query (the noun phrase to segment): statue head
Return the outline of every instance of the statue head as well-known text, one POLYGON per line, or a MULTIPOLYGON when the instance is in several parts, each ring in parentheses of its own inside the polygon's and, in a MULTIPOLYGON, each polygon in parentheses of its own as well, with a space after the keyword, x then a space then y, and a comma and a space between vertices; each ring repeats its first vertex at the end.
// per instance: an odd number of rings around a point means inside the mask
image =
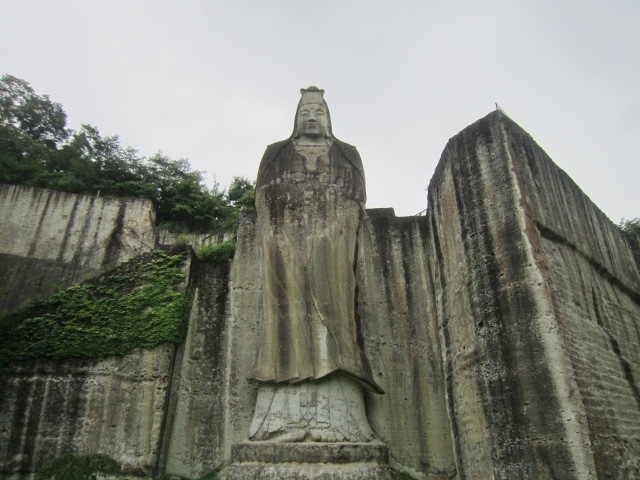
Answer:
POLYGON ((324 91, 314 86, 310 86, 309 88, 300 90, 302 96, 297 108, 293 134, 293 138, 307 137, 308 138, 333 138, 331 127, 330 116, 327 104, 323 97, 324 91))

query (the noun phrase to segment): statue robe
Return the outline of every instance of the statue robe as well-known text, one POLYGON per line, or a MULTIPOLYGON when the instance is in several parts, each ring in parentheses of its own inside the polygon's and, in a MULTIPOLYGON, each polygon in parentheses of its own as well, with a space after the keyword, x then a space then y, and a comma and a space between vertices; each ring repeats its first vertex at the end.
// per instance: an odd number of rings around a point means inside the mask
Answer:
POLYGON ((382 389, 373 380, 370 368, 362 350, 356 307, 356 288, 355 273, 358 233, 366 198, 363 168, 358 151, 352 146, 334 139, 327 147, 306 146, 297 150, 293 139, 268 146, 260 166, 256 190, 258 228, 263 250, 263 300, 264 332, 253 377, 257 381, 294 383, 323 378, 333 372, 342 371, 357 379, 370 390, 382 393, 382 389))

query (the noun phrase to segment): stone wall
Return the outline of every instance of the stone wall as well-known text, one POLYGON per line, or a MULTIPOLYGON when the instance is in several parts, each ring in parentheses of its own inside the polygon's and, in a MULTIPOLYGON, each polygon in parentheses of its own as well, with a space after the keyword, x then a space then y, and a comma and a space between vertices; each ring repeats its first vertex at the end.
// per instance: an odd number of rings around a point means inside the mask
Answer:
MULTIPOLYGON (((391 209, 367 211, 358 246, 358 309, 367 355, 370 359, 375 378, 387 392, 383 395, 367 394, 367 408, 372 426, 379 437, 389 445, 393 463, 400 468, 422 474, 454 474, 455 468, 450 427, 444 393, 445 387, 433 300, 433 288, 428 267, 426 238, 427 225, 425 217, 397 218, 391 209)), ((217 467, 230 460, 232 446, 247 439, 256 397, 256 385, 247 380, 254 367, 262 330, 261 314, 262 300, 260 250, 256 241, 254 216, 242 219, 238 235, 238 242, 229 281, 229 302, 226 325, 215 350, 223 349, 223 354, 197 355, 199 369, 209 373, 211 393, 215 392, 217 401, 184 412, 191 418, 184 424, 218 425, 210 437, 197 435, 181 440, 185 451, 208 451, 207 465, 217 467), (220 444, 212 443, 212 438, 220 439, 220 444)), ((171 460, 166 473, 183 475, 188 471, 187 462, 179 467, 177 460, 171 460)), ((200 322, 211 324, 211 315, 202 313, 192 326, 200 322)), ((197 342, 205 345, 207 341, 204 333, 197 342)))
MULTIPOLYGON (((629 242, 521 128, 499 111, 473 124, 449 141, 429 187, 429 206, 426 217, 395 217, 391 209, 368 210, 359 237, 357 275, 359 324, 375 378, 387 392, 383 395, 367 394, 367 411, 376 434, 389 446, 392 464, 417 478, 502 479, 523 478, 640 478, 640 324, 640 275, 629 242)), ((191 318, 186 342, 175 350, 168 346, 121 359, 112 359, 93 365, 81 362, 44 363, 11 366, 0 381, 0 454, 4 472, 29 472, 45 461, 67 452, 108 454, 142 475, 164 474, 196 479, 230 461, 232 445, 247 439, 257 388, 249 380, 261 337, 261 254, 255 231, 255 218, 247 215, 240 223, 235 259, 230 264, 190 263, 191 318)), ((92 258, 100 265, 113 255, 86 253, 111 245, 96 239, 121 238, 119 251, 133 254, 147 235, 148 210, 142 207, 135 220, 135 202, 114 209, 131 211, 132 236, 124 236, 126 222, 100 220, 111 234, 103 236, 97 227, 75 230, 74 225, 94 224, 69 213, 112 208, 93 199, 26 189, 27 201, 17 201, 19 187, 1 187, 2 202, 33 204, 41 220, 20 238, 55 237, 56 223, 46 219, 45 211, 69 212, 58 217, 58 244, 48 249, 35 242, 5 254, 42 265, 63 260, 73 267, 75 258, 92 258)), ((0 220, 14 229, 20 228, 6 212, 0 220)), ((4 227, 1 245, 11 244, 4 227)))
POLYGON ((13 185, 0 185, 0 269, 4 273, 0 278, 0 312, 13 311, 29 301, 47 296, 57 289, 105 271, 155 247, 155 236, 154 229, 155 215, 151 201, 144 199, 119 199, 74 194, 32 187, 13 185))
POLYGON ((174 345, 164 345, 152 350, 141 350, 132 355, 111 358, 94 363, 86 360, 72 360, 61 362, 44 361, 13 365, 0 375, 0 478, 28 478, 29 474, 53 459, 66 454, 106 454, 125 466, 129 472, 149 476, 153 474, 157 465, 162 430, 166 412, 171 368, 174 357, 174 345))
POLYGON ((638 270, 622 234, 551 160, 519 126, 497 111, 464 130, 449 142, 429 188, 429 221, 438 318, 458 472, 461 478, 638 478, 640 407, 636 380, 640 372, 638 321, 640 314, 638 270))
POLYGON ((225 329, 229 283, 229 262, 214 264, 193 260, 191 272, 191 289, 192 300, 187 339, 179 351, 173 375, 172 400, 166 428, 160 472, 185 478, 199 478, 221 466, 224 459, 225 431, 224 413, 227 407, 227 395, 223 386, 226 375, 225 329))
POLYGON ((519 171, 527 198, 526 210, 536 228, 530 235, 531 241, 542 250, 538 262, 549 287, 560 338, 582 405, 588 436, 586 440, 598 478, 640 478, 640 276, 631 250, 624 236, 571 180, 550 161, 539 147, 527 143, 525 134, 511 126, 506 132, 513 140, 512 155, 522 159, 523 166, 519 171))
POLYGON ((435 311, 434 286, 429 267, 430 261, 428 239, 429 226, 426 217, 396 217, 391 209, 369 210, 358 240, 358 311, 367 354, 375 377, 385 390, 385 395, 368 394, 367 407, 372 426, 380 438, 389 446, 392 460, 400 469, 429 474, 446 474, 445 478, 455 473, 455 459, 453 455, 451 431, 446 405, 445 384, 435 311))

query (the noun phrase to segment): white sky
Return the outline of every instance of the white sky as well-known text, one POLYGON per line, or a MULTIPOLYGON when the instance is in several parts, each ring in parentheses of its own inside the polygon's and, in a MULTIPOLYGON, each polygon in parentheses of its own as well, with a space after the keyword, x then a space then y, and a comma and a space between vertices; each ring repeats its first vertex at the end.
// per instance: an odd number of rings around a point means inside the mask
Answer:
POLYGON ((309 2, 302 0, 91 0, 0 0, 0 74, 8 73, 28 81, 36 91, 63 105, 71 129, 86 123, 97 126, 103 135, 116 135, 148 157, 159 150, 174 158, 189 158, 192 168, 203 171, 210 186, 214 177, 224 187, 236 174, 254 179, 266 145, 290 136, 300 88, 315 85, 326 90, 335 136, 358 147, 367 174, 368 207, 394 207, 398 215, 412 215, 426 208, 426 188, 448 139, 495 108, 495 101, 521 125, 615 223, 624 218, 640 217, 638 143, 640 128, 640 2, 636 0, 362 1, 336 0, 309 2))

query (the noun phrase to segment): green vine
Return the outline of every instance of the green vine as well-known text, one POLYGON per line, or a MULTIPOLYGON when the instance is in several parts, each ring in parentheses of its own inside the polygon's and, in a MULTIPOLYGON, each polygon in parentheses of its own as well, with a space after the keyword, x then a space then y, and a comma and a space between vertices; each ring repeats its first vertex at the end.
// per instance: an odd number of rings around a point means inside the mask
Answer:
POLYGON ((180 343, 186 337, 187 303, 183 285, 185 275, 182 269, 186 254, 171 255, 163 251, 156 251, 137 259, 94 282, 88 282, 73 286, 56 294, 18 314, 4 319, 0 326, 5 332, 0 339, 0 364, 18 360, 38 359, 99 358, 115 355, 124 355, 140 347, 149 349, 165 342, 180 343))

